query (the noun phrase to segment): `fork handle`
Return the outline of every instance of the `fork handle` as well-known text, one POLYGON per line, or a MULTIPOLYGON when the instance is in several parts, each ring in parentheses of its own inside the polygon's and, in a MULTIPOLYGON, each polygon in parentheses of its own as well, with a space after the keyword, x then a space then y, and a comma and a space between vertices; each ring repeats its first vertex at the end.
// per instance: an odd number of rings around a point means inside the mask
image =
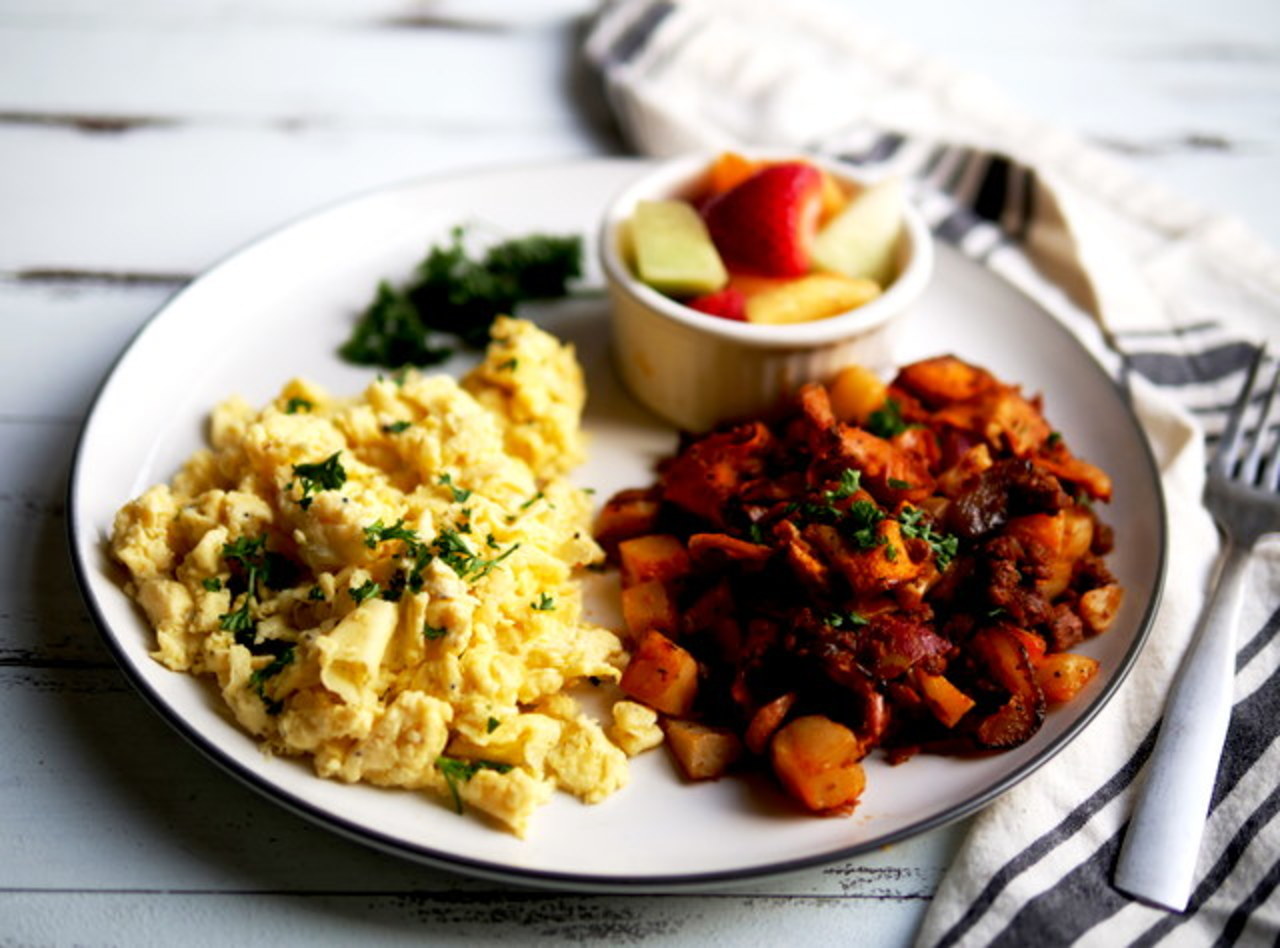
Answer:
POLYGON ((1114 879, 1115 887, 1141 900, 1182 913, 1188 905, 1204 826, 1232 708, 1236 650, 1235 639, 1250 548, 1228 541, 1219 578, 1167 700, 1157 742, 1151 756, 1118 861, 1114 879))

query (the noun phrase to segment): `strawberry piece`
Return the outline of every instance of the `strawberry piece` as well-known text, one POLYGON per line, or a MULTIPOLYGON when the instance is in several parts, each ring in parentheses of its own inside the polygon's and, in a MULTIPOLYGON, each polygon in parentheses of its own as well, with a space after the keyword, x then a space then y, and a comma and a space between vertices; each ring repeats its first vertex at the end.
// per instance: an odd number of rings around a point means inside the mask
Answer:
POLYGON ((699 296, 688 301, 685 305, 706 314, 736 321, 745 321, 745 296, 739 289, 729 286, 721 290, 699 296))
POLYGON ((712 239, 725 262, 729 267, 770 276, 792 277, 806 274, 811 268, 811 249, 822 207, 823 179, 817 168, 802 162, 786 162, 765 167, 707 204, 704 215, 712 239))

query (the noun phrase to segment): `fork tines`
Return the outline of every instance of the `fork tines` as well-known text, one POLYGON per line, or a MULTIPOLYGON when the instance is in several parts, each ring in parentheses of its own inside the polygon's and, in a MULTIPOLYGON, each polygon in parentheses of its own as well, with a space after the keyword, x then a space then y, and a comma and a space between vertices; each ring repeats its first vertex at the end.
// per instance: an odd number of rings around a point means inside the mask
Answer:
POLYGON ((1267 353, 1265 344, 1259 347, 1249 367, 1244 385, 1232 408, 1210 464, 1211 474, 1249 484, 1261 486, 1274 490, 1280 489, 1280 443, 1270 450, 1265 450, 1269 437, 1271 415, 1280 384, 1280 361, 1273 366, 1271 382, 1263 396, 1261 409, 1253 426, 1247 426, 1245 420, 1252 402, 1258 397, 1259 380, 1267 353))

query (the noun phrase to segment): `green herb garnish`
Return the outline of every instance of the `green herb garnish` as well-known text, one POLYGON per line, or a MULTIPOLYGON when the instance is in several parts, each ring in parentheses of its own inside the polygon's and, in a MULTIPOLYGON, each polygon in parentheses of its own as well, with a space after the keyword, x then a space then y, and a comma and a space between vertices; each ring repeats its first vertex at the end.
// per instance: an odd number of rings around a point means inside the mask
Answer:
POLYGON ((553 611, 555 607, 554 599, 543 591, 537 601, 531 604, 531 608, 537 611, 553 611))
POLYGON ((418 538, 415 532, 404 527, 404 521, 401 517, 395 524, 389 527, 384 526, 380 519, 370 525, 363 528, 365 546, 370 549, 375 549, 380 542, 397 539, 416 544, 418 538))
POLYGON ((924 522, 924 511, 906 506, 898 517, 901 527, 902 535, 907 538, 924 540, 930 547, 934 555, 936 565, 939 571, 944 571, 958 553, 959 539, 954 535, 937 533, 931 524, 924 522))
POLYGON ((467 761, 442 755, 437 758, 436 763, 449 788, 456 811, 460 814, 464 811, 459 789, 459 785, 468 781, 483 769, 493 770, 503 775, 512 769, 513 765, 484 760, 467 761))
POLYGON ((858 612, 832 612, 824 617, 825 624, 837 629, 850 628, 867 625, 869 620, 858 612))
POLYGON ((376 582, 372 580, 368 580, 360 586, 348 589, 348 594, 357 605, 359 605, 376 596, 381 592, 381 586, 376 582))
POLYGON ((892 437, 912 426, 903 419, 901 412, 901 406, 895 398, 888 398, 880 409, 871 412, 865 428, 876 436, 887 439, 892 437))
POLYGON ((350 338, 339 350, 344 359, 357 364, 395 367, 436 365, 453 355, 453 345, 438 340, 439 333, 454 337, 464 346, 479 349, 488 343, 493 320, 500 314, 514 315, 522 302, 566 296, 569 282, 582 274, 582 238, 536 234, 495 244, 476 260, 464 246, 464 228, 452 229, 447 243, 431 247, 410 281, 401 288, 382 281, 373 300, 357 322, 350 338))
POLYGON ((212 592, 218 592, 223 588, 221 579, 218 577, 206 577, 201 582, 202 587, 207 591, 212 592))
POLYGON ((411 427, 412 422, 404 420, 401 420, 382 425, 381 429, 383 433, 392 434, 396 434, 401 433, 411 427))
POLYGON ((346 481, 347 475, 339 459, 341 452, 336 452, 322 462, 293 465, 292 471, 301 483, 303 490, 299 503, 303 510, 308 509, 313 500, 312 495, 323 490, 338 490, 346 481))
POLYGON ((446 473, 441 475, 438 482, 442 485, 449 487, 454 501, 460 503, 464 502, 471 497, 472 492, 467 489, 460 488, 453 484, 452 478, 450 474, 446 473))
POLYGON ((283 709, 283 702, 269 697, 265 692, 265 685, 266 681, 276 676, 295 660, 296 648, 292 645, 288 645, 269 663, 262 668, 251 673, 249 683, 264 704, 268 714, 274 716, 280 714, 283 709))
POLYGON ((285 413, 291 415, 301 411, 310 412, 314 406, 313 403, 306 399, 298 397, 292 397, 288 399, 285 408, 285 413))

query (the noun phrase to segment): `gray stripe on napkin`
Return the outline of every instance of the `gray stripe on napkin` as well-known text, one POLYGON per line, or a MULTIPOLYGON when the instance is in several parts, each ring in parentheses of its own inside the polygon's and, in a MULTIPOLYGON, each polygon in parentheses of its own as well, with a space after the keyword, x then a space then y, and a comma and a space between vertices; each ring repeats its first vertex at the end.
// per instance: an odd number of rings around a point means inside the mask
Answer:
POLYGON ((604 65, 606 69, 631 61, 643 50, 661 23, 675 11, 675 4, 668 2, 659 2, 648 7, 635 20, 625 28, 608 49, 604 65))
POLYGON ((1133 781, 1150 755, 1155 743, 1155 731, 1147 735, 1119 771, 1089 797, 1068 814, 1054 829, 1038 838, 994 872, 986 885, 966 911, 936 943, 937 948, 948 948, 959 943, 1015 878, 1032 867, 1059 846, 1070 839, 1099 811, 1109 803, 1133 781))
POLYGON ((1257 347, 1246 342, 1235 342, 1181 355, 1148 351, 1130 351, 1129 356, 1133 368, 1158 385, 1172 387, 1218 380, 1247 368, 1256 355, 1257 347))
MULTIPOLYGON (((1104 922, 1131 902, 1111 888, 1111 874, 1123 835, 1123 827, 1053 888, 1027 901, 988 946, 1039 944, 1049 935, 1051 943, 1067 943, 1104 922)), ((1210 815, 1249 772, 1267 750, 1272 736, 1266 730, 1280 715, 1280 670, 1233 708, 1226 746, 1210 804, 1210 815)), ((1245 848, 1259 829, 1268 824, 1280 808, 1279 790, 1262 802, 1234 835, 1221 856, 1194 890, 1186 915, 1171 915, 1154 924, 1148 932, 1168 923, 1159 936, 1191 919, 1235 871, 1245 848)), ((1026 849, 998 871, 967 913, 937 943, 938 947, 957 944, 979 920, 1011 880, 1056 846, 1070 839, 1088 820, 1081 820, 1082 808, 1077 808, 1052 832, 1032 846, 1053 837, 1053 844, 1026 861, 1026 849)), ((1088 803, 1092 804, 1107 790, 1106 803, 1137 776, 1136 757, 1149 755, 1157 733, 1154 728, 1141 743, 1139 751, 1088 803)), ((1280 633, 1280 609, 1237 653, 1238 668, 1275 641, 1280 633)), ((1152 944, 1159 939, 1142 937, 1127 944, 1152 944)), ((1101 806, 1089 806, 1089 817, 1101 806)))

